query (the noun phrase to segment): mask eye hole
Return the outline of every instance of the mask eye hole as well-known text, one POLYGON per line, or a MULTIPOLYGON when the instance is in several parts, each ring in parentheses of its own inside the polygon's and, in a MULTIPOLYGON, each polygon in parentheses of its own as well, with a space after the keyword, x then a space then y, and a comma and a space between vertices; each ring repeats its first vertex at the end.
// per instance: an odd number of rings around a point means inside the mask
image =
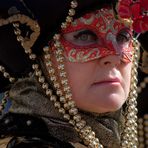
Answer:
POLYGON ((119 45, 123 45, 129 43, 132 39, 131 31, 128 29, 124 29, 120 31, 119 32, 116 37, 117 42, 119 45))
POLYGON ((77 31, 76 31, 64 34, 63 36, 65 40, 73 44, 73 45, 82 46, 88 46, 93 45, 98 43, 98 37, 94 31, 86 29, 81 30, 77 31))

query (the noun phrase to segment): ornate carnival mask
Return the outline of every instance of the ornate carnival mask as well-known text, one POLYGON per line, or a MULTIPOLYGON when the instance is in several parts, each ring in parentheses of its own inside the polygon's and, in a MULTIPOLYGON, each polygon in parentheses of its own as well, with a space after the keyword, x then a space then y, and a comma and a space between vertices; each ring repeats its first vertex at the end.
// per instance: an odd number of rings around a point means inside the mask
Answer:
POLYGON ((114 11, 110 8, 103 8, 105 9, 98 10, 92 13, 89 13, 72 22, 67 28, 62 30, 60 41, 65 51, 65 56, 68 61, 73 62, 86 62, 104 57, 110 55, 118 55, 120 56, 122 61, 127 63, 131 61, 132 59, 132 41, 131 43, 132 36, 132 32, 131 28, 115 18, 114 13, 114 11))

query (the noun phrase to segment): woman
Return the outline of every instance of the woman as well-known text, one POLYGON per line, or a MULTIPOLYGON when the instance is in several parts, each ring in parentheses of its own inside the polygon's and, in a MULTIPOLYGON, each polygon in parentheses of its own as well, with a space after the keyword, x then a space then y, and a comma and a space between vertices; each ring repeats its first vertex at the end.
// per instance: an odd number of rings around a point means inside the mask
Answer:
MULTIPOLYGON (((135 18, 129 18, 128 14, 124 16, 123 10, 129 8, 124 2, 120 1, 115 9, 115 1, 105 0, 72 1, 70 2, 65 0, 61 1, 40 1, 29 0, 31 1, 6 0, 5 2, 1 2, 0 7, 1 21, 0 19, 1 33, 5 35, 1 37, 0 59, 2 64, 0 70, 2 73, 12 84, 8 86, 8 82, 2 79, 1 90, 9 90, 5 94, 4 101, 10 98, 11 106, 7 112, 2 111, 0 125, 1 145, 14 148, 31 147, 63 147, 67 148, 74 147, 89 147, 93 148, 112 147, 137 147, 136 100, 136 76, 138 44, 132 40, 132 35, 133 29, 139 33, 148 30, 147 25, 135 25, 135 18), (123 117, 122 107, 127 99, 127 106, 123 117), (29 59, 25 54, 29 54, 29 59)), ((139 5, 145 7, 146 0, 140 3, 128 1, 131 6, 139 5)), ((147 16, 143 14, 144 16, 140 23, 144 21, 147 16)))

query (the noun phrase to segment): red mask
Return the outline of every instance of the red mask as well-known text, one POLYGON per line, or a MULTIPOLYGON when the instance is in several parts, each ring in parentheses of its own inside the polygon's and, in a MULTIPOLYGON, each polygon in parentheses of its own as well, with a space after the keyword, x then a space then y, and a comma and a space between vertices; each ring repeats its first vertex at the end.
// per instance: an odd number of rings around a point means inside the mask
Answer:
POLYGON ((122 61, 125 62, 130 62, 132 59, 132 41, 131 43, 132 35, 132 30, 127 26, 126 25, 115 18, 113 10, 109 8, 103 8, 105 9, 98 10, 92 13, 89 13, 78 19, 77 19, 73 22, 64 30, 62 30, 62 36, 60 40, 61 43, 65 50, 65 57, 71 62, 86 62, 97 59, 102 58, 109 55, 116 55, 120 56, 122 61))

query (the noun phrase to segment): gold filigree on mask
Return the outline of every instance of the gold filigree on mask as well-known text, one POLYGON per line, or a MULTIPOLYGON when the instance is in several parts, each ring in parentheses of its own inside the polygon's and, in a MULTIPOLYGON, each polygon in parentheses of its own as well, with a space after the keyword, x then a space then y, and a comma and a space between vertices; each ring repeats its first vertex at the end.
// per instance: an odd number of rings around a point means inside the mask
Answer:
POLYGON ((92 57, 92 61, 94 59, 93 55, 94 53, 96 58, 96 55, 98 59, 100 57, 100 53, 98 49, 99 48, 95 48, 93 49, 88 52, 87 51, 87 55, 84 51, 77 52, 77 49, 73 49, 67 54, 69 55, 65 57, 71 62, 83 62, 81 63, 86 62, 88 61, 88 57, 90 61, 92 57), (75 59, 74 56, 73 55, 75 55, 75 59))

